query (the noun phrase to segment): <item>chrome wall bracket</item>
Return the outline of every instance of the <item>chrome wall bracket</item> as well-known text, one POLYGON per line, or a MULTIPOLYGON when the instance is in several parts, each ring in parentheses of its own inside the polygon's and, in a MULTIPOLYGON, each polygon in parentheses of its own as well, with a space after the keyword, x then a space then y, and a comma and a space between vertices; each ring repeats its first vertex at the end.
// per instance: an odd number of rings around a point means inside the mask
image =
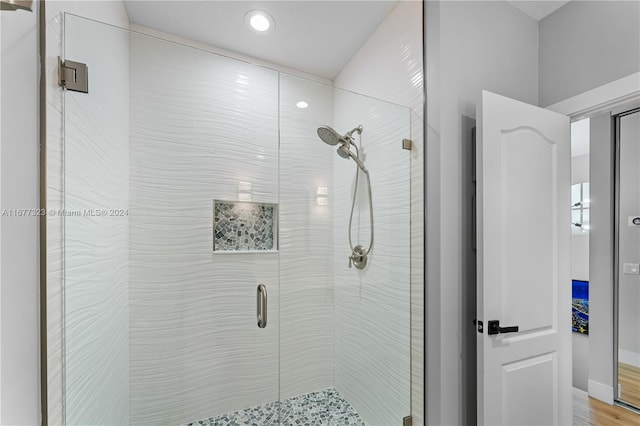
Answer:
POLYGON ((19 10, 23 10, 32 11, 32 6, 33 0, 0 0, 0 10, 8 10, 12 11, 19 10))
POLYGON ((88 93, 88 68, 86 64, 81 63, 68 60, 63 61, 59 57, 59 85, 69 90, 84 93, 88 93))

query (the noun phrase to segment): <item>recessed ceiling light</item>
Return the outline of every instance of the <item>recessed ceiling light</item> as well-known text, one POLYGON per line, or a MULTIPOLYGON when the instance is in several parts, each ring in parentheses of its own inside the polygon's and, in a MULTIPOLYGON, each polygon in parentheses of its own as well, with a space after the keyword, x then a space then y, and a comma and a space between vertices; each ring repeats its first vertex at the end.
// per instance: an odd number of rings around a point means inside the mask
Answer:
POLYGON ((254 31, 261 34, 265 34, 271 32, 275 26, 275 22, 272 16, 265 11, 257 10, 250 10, 245 16, 245 22, 247 26, 254 31))
POLYGON ((307 102, 303 101, 300 101, 296 103, 296 106, 301 109, 305 109, 306 108, 309 106, 307 102))

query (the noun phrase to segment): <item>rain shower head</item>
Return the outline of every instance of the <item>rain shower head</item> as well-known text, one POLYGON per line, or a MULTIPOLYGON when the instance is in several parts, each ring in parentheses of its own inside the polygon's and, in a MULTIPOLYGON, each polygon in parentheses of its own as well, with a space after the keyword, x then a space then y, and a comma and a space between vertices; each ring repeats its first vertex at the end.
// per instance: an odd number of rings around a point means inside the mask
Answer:
MULTIPOLYGON (((328 126, 321 126, 317 129, 317 133, 320 138, 326 143, 333 146, 337 145, 338 143, 349 144, 353 139, 352 135, 355 133, 361 134, 363 129, 362 124, 346 133, 344 136, 341 135, 332 128, 328 126)), ((348 158, 348 156, 342 155, 344 158, 348 158)))
POLYGON ((326 143, 333 146, 340 144, 336 152, 343 158, 348 159, 350 158, 354 160, 358 166, 364 173, 368 174, 368 172, 364 165, 358 157, 359 156, 353 154, 350 149, 350 145, 353 145, 357 152, 357 148, 353 141, 353 133, 361 134, 363 130, 363 126, 361 125, 347 132, 343 137, 332 128, 328 126, 320 126, 317 130, 318 136, 326 143))
POLYGON ((338 134, 335 130, 328 126, 322 126, 317 129, 317 133, 320 138, 326 143, 333 146, 337 145, 340 142, 344 142, 342 136, 338 134))

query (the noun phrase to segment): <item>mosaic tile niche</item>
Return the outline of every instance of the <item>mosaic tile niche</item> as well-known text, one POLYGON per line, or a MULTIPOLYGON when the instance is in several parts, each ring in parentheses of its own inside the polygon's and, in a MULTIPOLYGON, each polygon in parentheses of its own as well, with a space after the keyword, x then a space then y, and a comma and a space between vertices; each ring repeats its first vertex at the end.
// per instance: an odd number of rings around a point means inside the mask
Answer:
POLYGON ((247 202, 214 200, 214 238, 213 251, 220 252, 275 251, 278 249, 277 235, 278 206, 274 204, 247 202))

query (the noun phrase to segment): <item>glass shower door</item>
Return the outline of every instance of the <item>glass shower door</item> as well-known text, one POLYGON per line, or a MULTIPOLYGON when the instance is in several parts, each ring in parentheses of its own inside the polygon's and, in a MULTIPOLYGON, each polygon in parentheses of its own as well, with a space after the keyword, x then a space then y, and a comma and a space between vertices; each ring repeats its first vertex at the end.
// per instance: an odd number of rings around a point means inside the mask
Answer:
POLYGON ((65 315, 65 399, 67 424, 180 424, 222 416, 245 420, 259 410, 271 421, 278 422, 279 257, 278 252, 278 73, 203 51, 70 15, 65 16, 64 58, 89 65, 89 94, 65 91, 64 183, 65 315), (258 327, 258 315, 265 326, 258 327))
POLYGON ((410 412, 410 228, 411 151, 403 149, 403 139, 411 139, 411 114, 408 108, 172 42, 66 14, 65 19, 64 59, 88 64, 89 93, 65 91, 64 108, 64 336, 66 424, 188 424, 199 421, 224 424, 398 425, 410 412), (331 126, 341 134, 362 125, 351 146, 370 175, 371 195, 369 199, 367 179, 354 160, 344 158, 317 136, 319 126, 331 126), (353 245, 372 246, 365 269, 349 266, 353 245))
MULTIPOLYGON (((303 422, 314 425, 401 425, 404 417, 410 415, 410 262, 411 258, 410 223, 411 151, 403 148, 403 139, 411 139, 411 116, 408 108, 286 74, 280 73, 280 184, 281 214, 280 277, 280 393, 282 423, 288 425, 303 422), (370 176, 371 195, 369 199, 367 177, 352 159, 346 159, 335 151, 341 145, 330 146, 316 133, 319 126, 329 126, 341 135, 361 125, 363 132, 353 134, 360 160, 370 176), (358 269, 349 258, 357 244, 367 248, 373 244, 364 269, 358 269), (373 219, 369 210, 369 201, 373 203, 373 219)), ((355 156, 356 147, 351 145, 350 149, 355 156)))

